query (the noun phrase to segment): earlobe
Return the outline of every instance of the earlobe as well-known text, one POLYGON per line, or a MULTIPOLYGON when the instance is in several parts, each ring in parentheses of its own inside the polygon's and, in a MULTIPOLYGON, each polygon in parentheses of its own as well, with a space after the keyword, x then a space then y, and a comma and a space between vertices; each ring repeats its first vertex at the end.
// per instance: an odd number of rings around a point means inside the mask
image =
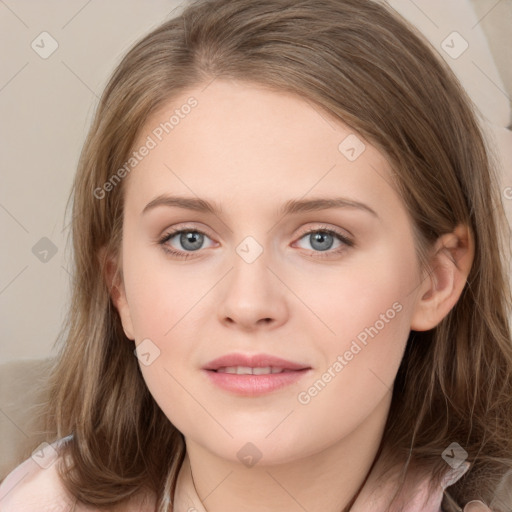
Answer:
POLYGON ((100 267, 111 298, 114 305, 119 314, 124 332, 128 339, 135 340, 133 327, 123 281, 119 268, 120 264, 113 255, 108 254, 106 248, 102 247, 99 252, 98 256, 100 261, 100 267))
POLYGON ((430 270, 425 277, 418 291, 418 299, 411 320, 411 330, 422 331, 430 330, 440 323, 455 305, 460 297, 467 280, 474 259, 474 243, 472 234, 467 226, 459 225, 453 232, 441 236, 436 242, 430 262, 430 270))

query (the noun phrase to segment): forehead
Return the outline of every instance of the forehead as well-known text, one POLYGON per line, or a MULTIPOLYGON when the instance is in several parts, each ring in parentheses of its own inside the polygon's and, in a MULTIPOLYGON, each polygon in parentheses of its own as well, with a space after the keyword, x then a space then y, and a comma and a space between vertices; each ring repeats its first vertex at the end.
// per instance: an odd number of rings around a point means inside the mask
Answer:
POLYGON ((341 195, 371 202, 399 199, 391 184, 389 164, 381 153, 347 125, 324 112, 306 99, 288 92, 271 90, 261 86, 244 82, 215 80, 208 85, 191 89, 172 99, 151 116, 140 132, 133 149, 152 147, 130 172, 127 187, 127 203, 135 203, 139 210, 156 195, 170 193, 212 197, 219 203, 243 204, 250 198, 252 206, 271 207, 275 211, 276 204, 285 199, 324 195, 341 195))

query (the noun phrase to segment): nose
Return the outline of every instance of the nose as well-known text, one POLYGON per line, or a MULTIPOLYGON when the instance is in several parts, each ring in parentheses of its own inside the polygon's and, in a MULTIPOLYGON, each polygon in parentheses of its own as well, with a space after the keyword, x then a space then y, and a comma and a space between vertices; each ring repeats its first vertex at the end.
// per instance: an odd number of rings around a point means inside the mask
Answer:
POLYGON ((242 329, 248 331, 264 328, 274 329, 285 323, 289 313, 287 298, 289 294, 287 287, 279 276, 279 272, 275 270, 267 257, 265 249, 256 259, 246 258, 243 252, 236 253, 233 259, 233 266, 223 281, 218 298, 218 318, 226 327, 242 329))

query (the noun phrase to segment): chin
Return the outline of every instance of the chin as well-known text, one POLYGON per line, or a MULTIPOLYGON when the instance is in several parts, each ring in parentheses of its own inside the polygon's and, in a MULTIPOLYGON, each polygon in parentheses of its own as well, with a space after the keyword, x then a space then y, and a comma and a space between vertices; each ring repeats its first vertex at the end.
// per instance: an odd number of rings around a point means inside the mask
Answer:
MULTIPOLYGON (((306 442, 302 442, 288 432, 284 432, 281 436, 272 434, 266 438, 271 430, 267 429, 264 435, 258 432, 253 432, 247 429, 244 434, 237 435, 232 430, 231 434, 235 437, 227 442, 219 443, 212 442, 202 445, 218 456, 235 463, 240 464, 249 468, 257 465, 258 467, 267 466, 275 466, 293 462, 307 455, 304 451, 306 442), (300 452, 297 451, 300 446, 300 452)), ((312 454, 317 451, 321 451, 321 447, 309 447, 312 454)))

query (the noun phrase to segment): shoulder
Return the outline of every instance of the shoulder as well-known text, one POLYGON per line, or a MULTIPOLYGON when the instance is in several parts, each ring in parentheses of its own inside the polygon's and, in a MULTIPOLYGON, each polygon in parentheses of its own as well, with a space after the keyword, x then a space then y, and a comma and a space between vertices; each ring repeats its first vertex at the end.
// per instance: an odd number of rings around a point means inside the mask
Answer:
MULTIPOLYGON (((44 443, 27 459, 10 472, 0 484, 0 512, 58 512, 99 512, 98 508, 81 503, 71 496, 63 484, 58 472, 59 465, 63 464, 62 455, 58 449, 73 436, 68 436, 50 444, 44 443)), ((155 510, 156 498, 149 493, 142 493, 135 497, 127 504, 117 506, 112 509, 121 512, 147 512, 155 510)))
MULTIPOLYGON (((69 438, 64 438, 51 444, 44 443, 29 457, 8 474, 0 484, 0 512, 27 512, 37 510, 43 512, 60 512, 69 511, 76 501, 67 491, 62 483, 58 473, 58 467, 63 458, 59 455, 58 448, 69 438)), ((76 512, 90 510, 79 507, 76 512)))

